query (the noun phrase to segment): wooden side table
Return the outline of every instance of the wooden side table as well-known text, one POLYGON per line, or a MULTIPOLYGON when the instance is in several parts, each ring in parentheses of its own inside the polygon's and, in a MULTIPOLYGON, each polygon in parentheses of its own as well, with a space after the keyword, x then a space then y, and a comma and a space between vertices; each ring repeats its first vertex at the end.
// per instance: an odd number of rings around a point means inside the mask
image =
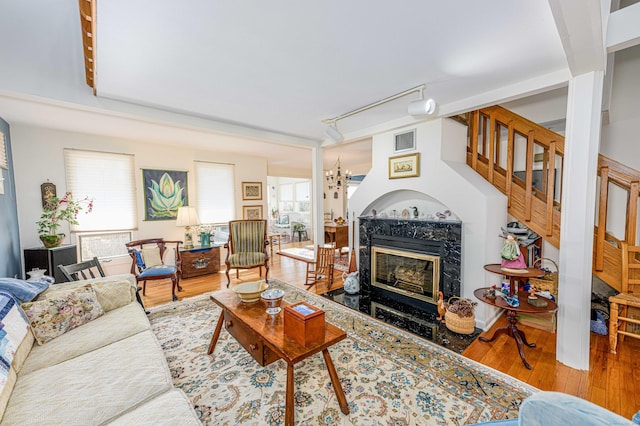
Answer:
POLYGON ((502 334, 506 334, 514 339, 516 342, 519 354, 523 363, 527 369, 531 369, 530 364, 526 361, 523 346, 525 345, 531 348, 536 348, 535 343, 529 343, 526 338, 525 333, 517 328, 517 313, 539 314, 556 311, 557 307, 556 303, 548 299, 544 299, 548 304, 544 307, 538 307, 529 304, 527 300, 529 293, 524 291, 517 292, 520 303, 519 307, 511 307, 502 296, 497 296, 493 299, 487 298, 484 293, 490 288, 479 288, 474 291, 474 296, 484 303, 506 310, 508 322, 508 326, 496 330, 493 335, 489 338, 482 336, 478 338, 484 342, 493 342, 496 338, 502 334))
POLYGON ((542 270, 535 268, 528 268, 517 270, 513 270, 509 269, 505 270, 500 264, 488 264, 484 266, 484 269, 490 272, 503 275, 508 277, 510 285, 510 295, 513 295, 518 289, 518 283, 520 279, 527 278, 538 278, 544 276, 545 272, 542 270))
POLYGON ((206 247, 201 247, 197 246, 190 249, 180 249, 182 261, 182 278, 190 278, 215 273, 220 271, 220 245, 214 245, 206 247))
POLYGON ((278 254, 281 250, 282 234, 278 233, 272 233, 268 235, 268 239, 270 248, 270 254, 272 265, 273 263, 273 256, 274 246, 277 242, 278 248, 278 254))

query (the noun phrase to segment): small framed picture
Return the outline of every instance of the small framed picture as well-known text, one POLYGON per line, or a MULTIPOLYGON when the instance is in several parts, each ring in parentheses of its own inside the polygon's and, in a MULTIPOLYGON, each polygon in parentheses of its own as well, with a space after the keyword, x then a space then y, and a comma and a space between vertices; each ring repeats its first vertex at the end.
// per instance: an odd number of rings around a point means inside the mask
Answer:
POLYGON ((413 154, 390 157, 389 160, 388 173, 389 179, 414 177, 418 177, 419 173, 420 153, 415 153, 413 154))
POLYGON ((56 187, 53 183, 49 182, 44 182, 46 183, 41 184, 41 196, 43 209, 47 205, 52 198, 57 197, 56 188, 56 187))
POLYGON ((251 206, 244 206, 242 207, 243 211, 243 219, 262 219, 263 217, 263 209, 262 205, 253 205, 251 206))
POLYGON ((262 182, 242 182, 242 200, 262 200, 262 182))

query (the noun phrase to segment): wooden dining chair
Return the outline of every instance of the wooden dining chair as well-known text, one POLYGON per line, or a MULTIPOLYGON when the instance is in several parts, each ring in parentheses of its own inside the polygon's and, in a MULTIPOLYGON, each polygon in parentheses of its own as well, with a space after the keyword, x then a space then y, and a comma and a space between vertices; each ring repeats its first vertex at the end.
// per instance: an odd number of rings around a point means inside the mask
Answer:
MULTIPOLYGON (((97 257, 94 257, 93 259, 70 265, 57 265, 58 268, 68 282, 83 280, 97 278, 106 276, 104 271, 97 257)), ((146 313, 150 313, 146 309, 142 300, 139 294, 141 287, 136 287, 136 300, 142 307, 146 313)))
POLYGON ((335 249, 330 244, 322 246, 318 244, 317 249, 316 262, 313 268, 309 268, 308 267, 306 281, 309 284, 305 284, 310 287, 317 284, 317 281, 326 280, 327 284, 327 289, 331 289, 333 283, 333 279, 335 262, 335 249))
POLYGON ((70 265, 57 265, 58 270, 61 272, 67 281, 74 281, 90 279, 90 278, 105 277, 105 274, 97 257, 94 257, 93 259, 70 265))
POLYGON ((125 244, 129 254, 132 258, 131 273, 135 275, 137 282, 142 282, 142 293, 146 296, 146 282, 149 280, 157 280, 170 279, 172 284, 172 301, 177 300, 176 290, 183 291, 180 285, 181 271, 181 264, 180 245, 183 241, 170 241, 159 238, 154 238, 132 241, 125 244), (175 245, 174 250, 175 259, 173 265, 165 263, 165 253, 169 244, 175 245))
POLYGON ((636 329, 640 328, 640 319, 631 317, 629 310, 630 307, 640 309, 640 246, 630 246, 624 242, 622 244, 622 267, 621 290, 619 294, 610 297, 609 342, 610 352, 616 354, 618 340, 623 341, 625 336, 636 338, 640 338, 640 333, 629 329, 635 325, 636 329))

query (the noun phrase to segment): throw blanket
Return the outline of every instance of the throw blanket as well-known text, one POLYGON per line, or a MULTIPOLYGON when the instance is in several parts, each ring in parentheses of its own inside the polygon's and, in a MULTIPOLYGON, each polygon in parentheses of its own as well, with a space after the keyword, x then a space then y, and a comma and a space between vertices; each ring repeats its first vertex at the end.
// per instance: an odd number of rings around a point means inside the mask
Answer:
POLYGON ((27 281, 19 279, 9 278, 0 278, 0 290, 8 293, 15 297, 19 302, 26 302, 30 301, 49 287, 49 283, 46 279, 40 280, 33 280, 27 281))

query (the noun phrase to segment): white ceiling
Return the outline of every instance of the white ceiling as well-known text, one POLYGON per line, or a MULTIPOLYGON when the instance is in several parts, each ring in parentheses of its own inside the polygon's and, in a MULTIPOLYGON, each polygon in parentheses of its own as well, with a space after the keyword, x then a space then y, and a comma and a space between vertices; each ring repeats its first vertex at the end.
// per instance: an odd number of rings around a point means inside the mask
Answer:
MULTIPOLYGON (((239 1, 192 0, 187 2, 148 0, 111 0, 98 2, 97 95, 233 122, 314 140, 325 139, 322 119, 333 117, 421 84, 427 83, 427 95, 442 105, 564 69, 568 66, 549 6, 545 1, 515 2, 511 0, 436 2, 420 0, 397 2, 361 0, 353 1, 326 0, 321 2, 243 0, 239 1)), ((339 121, 339 129, 345 133, 406 116, 408 101, 418 99, 418 93, 363 115, 339 121)))
MULTIPOLYGON (((262 1, 258 0, 229 1, 111 0, 97 2, 97 98, 84 83, 77 1, 0 0, 0 39, 13 41, 0 44, 0 58, 8 64, 0 67, 0 116, 11 121, 43 126, 47 119, 71 130, 91 132, 151 141, 191 143, 227 151, 259 153, 269 159, 270 166, 309 160, 309 146, 319 146, 325 138, 322 119, 331 118, 424 83, 427 96, 437 100, 441 116, 557 87, 570 75, 562 44, 548 1, 478 0, 438 1, 411 0, 395 2, 369 0, 306 2, 287 0, 262 1), (34 113, 34 106, 21 107, 12 94, 34 96, 61 115, 90 114, 91 118, 56 120, 48 112, 34 113), (161 124, 171 122, 171 131, 161 124)), ((407 103, 419 97, 416 93, 338 122, 338 128, 350 139, 359 141, 354 157, 361 158, 371 127, 386 123, 406 123, 415 120, 407 115, 407 103)), ((346 169, 347 145, 338 147, 346 169)), ((324 165, 330 167, 336 159, 332 152, 324 165)))

